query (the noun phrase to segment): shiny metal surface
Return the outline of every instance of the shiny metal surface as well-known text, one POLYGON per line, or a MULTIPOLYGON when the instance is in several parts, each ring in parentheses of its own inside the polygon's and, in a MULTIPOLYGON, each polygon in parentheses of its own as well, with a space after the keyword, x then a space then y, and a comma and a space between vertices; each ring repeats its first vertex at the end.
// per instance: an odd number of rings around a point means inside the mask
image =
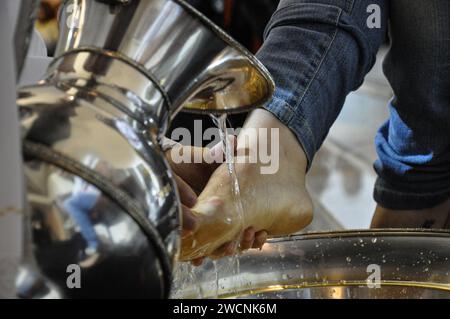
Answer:
POLYGON ((133 0, 125 4, 111 7, 100 1, 94 0, 68 0, 61 11, 60 18, 61 35, 56 52, 57 57, 74 50, 100 51, 124 60, 134 65, 150 78, 165 93, 166 101, 170 106, 170 117, 174 116, 181 106, 190 111, 224 113, 244 111, 265 103, 273 94, 274 84, 266 68, 244 48, 193 8, 181 0, 133 0))
MULTIPOLYGON (((44 232, 45 240, 40 241, 33 229, 33 242, 38 266, 52 283, 64 288, 62 277, 67 276, 64 270, 70 263, 79 264, 77 258, 86 255, 88 240, 82 236, 82 221, 87 219, 89 223, 108 230, 114 240, 91 253, 99 254, 98 266, 94 272, 103 276, 91 276, 88 271, 86 275, 89 279, 82 290, 66 290, 64 296, 102 297, 109 296, 165 297, 170 287, 170 268, 176 257, 178 248, 179 205, 175 185, 168 167, 156 141, 156 133, 132 118, 101 96, 100 92, 91 95, 80 89, 59 84, 60 88, 44 85, 22 90, 18 101, 25 140, 26 172, 31 219, 35 220, 40 215, 50 214, 60 235, 48 234, 52 228, 44 232), (79 201, 80 210, 86 215, 78 222, 64 222, 64 216, 68 215, 67 198, 79 201), (154 225, 165 247, 164 256, 158 255, 155 248, 150 246, 155 237, 144 239, 149 236, 145 228, 154 225), (157 274, 156 279, 166 277, 164 282, 157 285, 133 281, 137 274, 143 278, 157 274), (109 285, 102 281, 136 282, 135 286, 123 285, 112 286, 120 289, 98 290, 109 285), (30 154, 26 147, 31 141, 48 152, 36 157, 36 152, 30 154), (102 188, 98 191, 92 191, 94 195, 84 194, 92 188, 91 183, 102 188), (138 270, 143 261, 155 264, 138 270), (111 232, 110 227, 120 229, 118 236, 111 232), (86 204, 86 200, 96 196, 94 203, 86 204), (172 259, 163 266, 158 265, 168 258, 172 259), (102 206, 106 195, 110 204, 102 206), (75 187, 76 177, 83 186, 75 187), (96 285, 92 286, 92 278, 97 278, 101 281, 93 281, 96 285), (45 265, 58 265, 48 269, 45 265), (110 272, 108 266, 117 271, 110 272), (151 225, 147 225, 144 221, 150 221, 151 225), (70 246, 76 240, 77 245, 70 246), (71 247, 70 255, 67 245, 71 247), (156 288, 149 291, 148 287, 156 288)), ((118 103, 113 97, 109 97, 114 103, 118 103)))
POLYGON ((54 62, 50 66, 44 80, 33 86, 21 88, 17 102, 19 107, 28 193, 26 253, 21 273, 17 281, 19 296, 26 298, 71 297, 135 297, 164 298, 170 293, 172 267, 179 253, 180 204, 174 179, 160 146, 160 142, 172 117, 184 106, 213 111, 239 111, 265 102, 272 94, 273 82, 258 61, 182 1, 121 1, 73 0, 65 2, 61 12, 61 37, 54 62), (67 285, 69 265, 81 267, 82 289, 71 289, 67 285))
MULTIPOLYGON (((62 296, 73 298, 137 297, 146 298, 162 298, 159 294, 165 290, 163 278, 156 282, 152 274, 163 271, 151 243, 135 221, 117 204, 97 188, 66 171, 40 161, 29 161, 26 168, 28 179, 29 203, 32 208, 31 230, 36 248, 35 257, 44 278, 50 281, 53 286, 58 287, 53 293, 57 291, 62 296), (80 266, 80 276, 81 288, 72 290, 67 284, 68 276, 72 273, 67 271, 70 264, 80 266), (76 183, 80 183, 79 190, 73 191, 76 183), (94 198, 91 205, 89 201, 90 197, 94 198)), ((20 297, 28 297, 30 289, 47 292, 47 297, 52 297, 50 289, 36 289, 45 284, 36 285, 34 282, 34 287, 26 289, 19 289, 20 297)), ((125 176, 121 178, 124 183, 134 178, 125 176)), ((24 287, 25 283, 21 283, 19 274, 19 288, 24 287)))
POLYGON ((215 266, 211 261, 200 268, 192 269, 191 277, 185 276, 187 265, 181 265, 177 272, 172 293, 172 298, 262 298, 322 298, 343 299, 366 298, 450 298, 450 231, 402 230, 366 230, 364 231, 347 231, 327 233, 315 233, 270 240, 261 251, 251 251, 239 256, 239 272, 228 260, 218 261, 215 266), (379 266, 380 277, 368 277, 374 274, 374 267, 379 266), (368 278, 371 284, 380 284, 379 288, 368 286, 368 278))

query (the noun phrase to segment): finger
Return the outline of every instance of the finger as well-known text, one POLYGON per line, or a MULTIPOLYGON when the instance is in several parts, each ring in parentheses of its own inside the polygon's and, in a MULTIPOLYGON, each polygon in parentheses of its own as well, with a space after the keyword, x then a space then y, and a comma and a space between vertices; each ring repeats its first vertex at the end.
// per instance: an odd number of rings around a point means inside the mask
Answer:
POLYGON ((192 260, 191 263, 193 266, 198 267, 202 265, 204 260, 204 258, 199 258, 192 260))
POLYGON ((175 169, 181 165, 186 164, 197 163, 196 159, 202 159, 204 149, 200 147, 186 146, 170 140, 166 138, 163 142, 163 148, 164 145, 169 146, 169 149, 165 151, 166 158, 174 169, 175 169))
POLYGON ((177 175, 175 175, 176 182, 177 184, 180 197, 182 204, 188 207, 194 207, 197 201, 197 196, 193 189, 182 179, 177 175))
POLYGON ((209 180, 209 178, 222 161, 219 163, 215 163, 209 159, 210 149, 197 147, 183 146, 178 146, 165 153, 169 163, 174 173, 182 179, 199 195, 209 180))
POLYGON ((224 257, 227 256, 231 255, 235 252, 237 244, 236 246, 236 244, 232 242, 229 242, 224 244, 214 251, 209 257, 213 260, 219 259, 224 257))
POLYGON ((263 246, 267 240, 268 234, 266 231, 260 231, 255 234, 255 239, 252 247, 258 249, 262 249, 263 246))
POLYGON ((185 236, 195 232, 197 230, 198 226, 198 221, 197 219, 188 207, 182 205, 182 216, 183 226, 182 224, 183 232, 182 237, 184 238, 185 236))
POLYGON ((255 229, 252 227, 245 229, 241 243, 240 249, 243 251, 243 250, 247 250, 251 248, 253 246, 255 238, 255 229))
POLYGON ((235 255, 239 246, 239 243, 237 242, 232 242, 231 245, 229 245, 225 251, 225 256, 231 256, 235 255))

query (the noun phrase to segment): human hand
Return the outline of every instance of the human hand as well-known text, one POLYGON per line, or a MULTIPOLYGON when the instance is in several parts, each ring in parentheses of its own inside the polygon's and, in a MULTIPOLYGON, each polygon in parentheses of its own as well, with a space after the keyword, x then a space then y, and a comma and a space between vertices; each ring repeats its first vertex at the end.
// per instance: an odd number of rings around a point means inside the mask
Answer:
MULTIPOLYGON (((197 195, 201 193, 205 187, 214 171, 224 162, 224 155, 222 145, 218 143, 213 149, 188 146, 184 146, 166 140, 167 144, 172 144, 171 148, 165 152, 168 161, 174 173, 178 188, 182 205, 183 221, 182 239, 196 232, 198 225, 198 218, 190 209, 195 206, 197 199, 197 195), (196 163, 195 159, 203 159, 196 163), (184 161, 180 161, 181 158, 188 159, 184 161)), ((261 248, 267 239, 267 232, 264 231, 256 232, 253 227, 250 227, 243 232, 242 240, 239 246, 232 242, 227 243, 220 247, 209 257, 215 259, 234 254, 238 248, 242 251, 252 248, 261 248)), ((194 265, 198 266, 202 264, 204 258, 198 258, 191 261, 194 265)), ((232 145, 236 145, 236 138, 233 136, 229 136, 232 145)))

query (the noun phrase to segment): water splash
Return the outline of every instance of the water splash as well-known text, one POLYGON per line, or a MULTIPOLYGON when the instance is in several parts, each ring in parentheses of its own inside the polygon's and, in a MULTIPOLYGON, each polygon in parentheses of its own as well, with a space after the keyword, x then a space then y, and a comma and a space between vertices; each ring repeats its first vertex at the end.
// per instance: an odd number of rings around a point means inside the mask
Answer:
POLYGON ((218 299, 219 293, 219 274, 217 262, 218 261, 214 260, 213 263, 215 279, 215 291, 214 295, 215 299, 218 299))
POLYGON ((174 277, 172 290, 171 294, 171 298, 177 299, 183 297, 182 293, 187 291, 186 289, 192 288, 192 291, 190 291, 190 297, 193 298, 202 299, 205 295, 197 273, 197 269, 189 263, 177 263, 174 268, 173 277, 174 277))

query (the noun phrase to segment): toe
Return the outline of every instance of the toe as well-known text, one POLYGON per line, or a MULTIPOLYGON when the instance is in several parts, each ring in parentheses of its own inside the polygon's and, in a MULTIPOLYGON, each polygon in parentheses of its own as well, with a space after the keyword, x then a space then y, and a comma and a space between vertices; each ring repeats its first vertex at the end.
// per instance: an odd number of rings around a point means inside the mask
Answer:
POLYGON ((209 257, 214 260, 216 260, 224 257, 227 256, 233 255, 236 249, 236 244, 232 242, 229 242, 224 244, 214 251, 209 257))
POLYGON ((267 240, 268 235, 266 231, 261 231, 255 234, 255 239, 253 244, 253 248, 260 249, 262 249, 263 246, 267 240))
POLYGON ((245 250, 251 249, 253 245, 255 240, 255 229, 252 227, 250 227, 245 230, 242 241, 241 242, 240 248, 242 251, 245 250))
POLYGON ((204 260, 204 258, 198 258, 191 261, 191 262, 193 266, 198 267, 202 265, 204 260))

